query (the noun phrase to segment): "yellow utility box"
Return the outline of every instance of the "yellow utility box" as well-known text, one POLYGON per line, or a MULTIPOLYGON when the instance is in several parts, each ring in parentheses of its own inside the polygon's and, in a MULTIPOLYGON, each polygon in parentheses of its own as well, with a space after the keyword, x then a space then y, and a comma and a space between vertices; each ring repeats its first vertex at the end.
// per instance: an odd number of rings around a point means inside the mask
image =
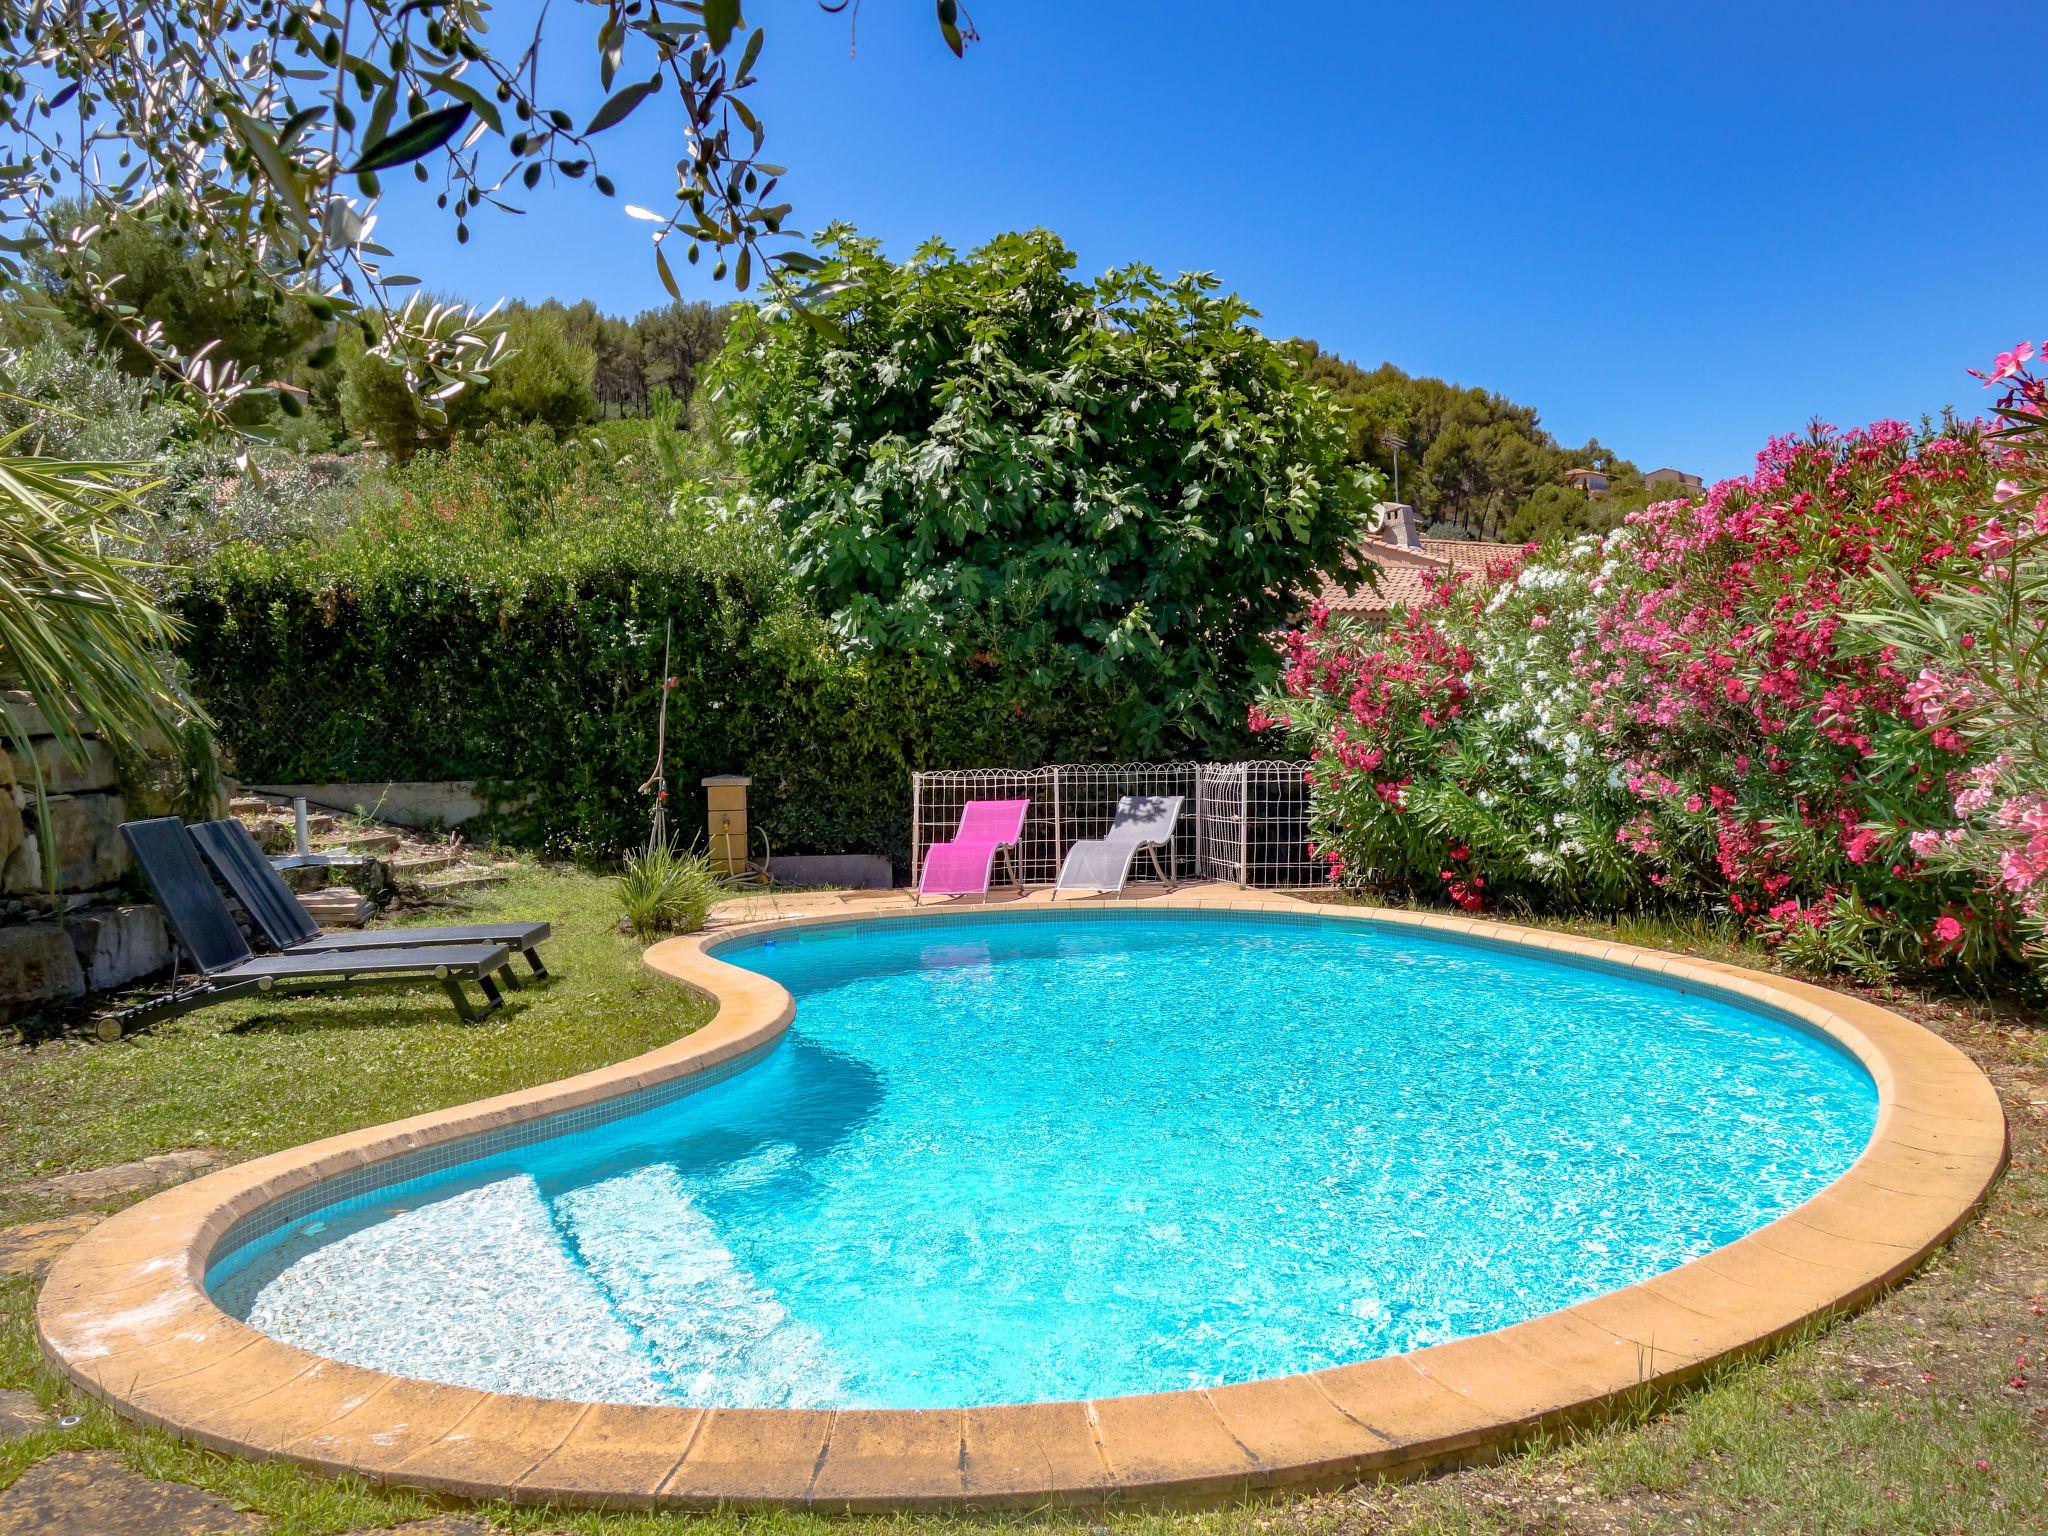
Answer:
POLYGON ((707 828, 709 857, 722 874, 733 875, 743 872, 748 864, 749 835, 747 813, 747 791, 751 777, 739 775, 717 775, 704 778, 701 782, 707 793, 707 828))

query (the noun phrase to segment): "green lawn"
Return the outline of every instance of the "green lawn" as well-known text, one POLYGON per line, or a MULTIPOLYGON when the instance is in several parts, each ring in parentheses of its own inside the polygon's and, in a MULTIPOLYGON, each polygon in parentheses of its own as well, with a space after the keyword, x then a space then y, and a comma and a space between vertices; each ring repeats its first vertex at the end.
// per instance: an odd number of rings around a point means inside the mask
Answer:
MULTIPOLYGON (((520 871, 475 902, 474 915, 542 916, 556 927, 544 954, 552 979, 506 993, 507 1005, 479 1025, 462 1024, 437 985, 292 1001, 255 999, 188 1014, 113 1046, 67 1040, 0 1056, 0 1187, 46 1174, 122 1161, 166 1149, 207 1146, 244 1158, 327 1135, 551 1080, 634 1055, 698 1026, 709 1016, 709 1003, 640 965, 640 946, 615 932, 617 909, 601 879, 565 868, 520 871)), ((470 915, 430 910, 415 921, 443 923, 470 915)))
MULTIPOLYGON (((2013 1166, 1985 1213, 1922 1276, 1852 1320, 1684 1395, 1664 1411, 1428 1482, 1282 1499, 1196 1514, 1125 1512, 1080 1517, 1081 1527, 1187 1536, 1519 1533, 1693 1532, 2000 1536, 2048 1529, 2048 1388, 2034 1385, 2048 1323, 2048 1194, 2042 1155, 2048 1107, 2048 1032, 2009 1011, 1901 994, 1884 998, 1956 1041, 1994 1076, 2013 1120, 2013 1166)), ((567 869, 524 872, 476 901, 474 912, 539 915, 555 921, 554 982, 521 993, 489 1024, 460 1026, 437 993, 383 994, 304 1007, 268 1002, 199 1013, 117 1046, 66 1042, 0 1049, 0 1184, 201 1144, 245 1157, 325 1134, 549 1079, 638 1052, 703 1022, 706 1005, 640 966, 637 945, 615 934, 610 897, 599 878, 567 869)), ((53 1409, 84 1414, 82 1424, 0 1444, 0 1486, 54 1450, 116 1447, 148 1473, 201 1484, 269 1515, 280 1536, 374 1529, 435 1512, 429 1500, 203 1453, 131 1428, 66 1391, 41 1364, 30 1325, 34 1286, 18 1280, 0 1289, 0 1386, 29 1387, 53 1409)), ((836 1521, 782 1514, 709 1517, 635 1516, 490 1508, 473 1513, 510 1531, 575 1531, 597 1536, 752 1530, 968 1531, 1017 1522, 903 1518, 836 1521)), ((1725 933, 1630 926, 1620 937, 1737 958, 1725 933)), ((4 1220, 44 1214, 29 1201, 0 1199, 4 1220)))

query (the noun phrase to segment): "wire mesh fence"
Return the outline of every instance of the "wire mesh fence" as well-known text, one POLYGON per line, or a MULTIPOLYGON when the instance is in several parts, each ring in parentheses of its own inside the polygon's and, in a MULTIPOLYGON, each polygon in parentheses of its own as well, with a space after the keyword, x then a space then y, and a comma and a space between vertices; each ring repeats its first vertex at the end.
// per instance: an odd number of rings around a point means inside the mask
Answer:
POLYGON ((365 686, 320 667, 226 678, 195 674, 192 688, 217 723, 217 736, 235 776, 246 782, 381 782, 488 778, 512 773, 518 759, 517 744, 475 727, 475 701, 494 686, 475 659, 450 652, 409 657, 404 688, 365 686))
POLYGON ((1305 775, 1307 764, 1296 762, 1243 762, 1198 765, 1197 794, 1207 877, 1250 887, 1284 887, 1317 884, 1323 872, 1309 857, 1307 845, 1308 789, 1305 775))
POLYGON ((1076 842, 1105 836, 1123 795, 1182 796, 1183 806, 1174 835, 1160 857, 1169 880, 1220 879, 1263 887, 1315 884, 1320 874, 1306 854, 1307 796, 1302 763, 1212 763, 1061 764, 1026 770, 980 769, 913 773, 911 789, 911 885, 919 883, 926 848, 952 838, 968 801, 1029 798, 1030 806, 1013 860, 1017 881, 1026 885, 1053 883, 1066 853, 1076 842))

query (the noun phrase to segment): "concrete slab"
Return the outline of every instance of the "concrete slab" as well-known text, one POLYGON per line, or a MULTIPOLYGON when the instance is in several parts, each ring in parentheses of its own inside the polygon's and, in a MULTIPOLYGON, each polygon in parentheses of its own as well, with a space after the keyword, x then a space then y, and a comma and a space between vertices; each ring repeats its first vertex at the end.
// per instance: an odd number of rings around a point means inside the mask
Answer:
POLYGON ((266 1536, 271 1522, 200 1488, 147 1478, 133 1469, 116 1451, 92 1450, 60 1453, 35 1464, 0 1495, 0 1536, 266 1536))

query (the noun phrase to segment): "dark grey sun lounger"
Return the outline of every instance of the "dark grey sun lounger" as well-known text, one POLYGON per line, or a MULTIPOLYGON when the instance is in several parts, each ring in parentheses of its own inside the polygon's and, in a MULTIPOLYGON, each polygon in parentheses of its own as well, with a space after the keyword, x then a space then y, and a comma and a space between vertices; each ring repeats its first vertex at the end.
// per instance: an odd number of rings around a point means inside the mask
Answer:
POLYGON ((168 1017, 257 991, 341 989, 429 982, 443 986, 463 1020, 473 1021, 503 1003, 493 978, 510 965, 510 951, 504 943, 481 943, 412 950, 385 948, 329 953, 257 957, 250 949, 227 904, 209 877, 182 823, 173 816, 123 824, 120 829, 160 910, 200 975, 194 985, 124 1012, 122 1027, 168 1017), (487 1000, 484 1010, 475 1010, 461 988, 464 981, 474 982, 487 1000))
POLYGON ((1170 883, 1158 855, 1174 836, 1183 796, 1125 796, 1120 799, 1107 835, 1103 839, 1079 841, 1067 851, 1053 893, 1053 900, 1063 890, 1122 893, 1136 855, 1142 850, 1149 856, 1154 873, 1162 883, 1170 883))
POLYGON ((325 934, 280 875, 245 824, 233 818, 191 825, 187 830, 208 864, 216 871, 271 944, 286 955, 306 955, 380 949, 409 949, 480 943, 502 944, 523 953, 536 976, 548 975, 537 947, 552 936, 549 923, 519 921, 325 934))

